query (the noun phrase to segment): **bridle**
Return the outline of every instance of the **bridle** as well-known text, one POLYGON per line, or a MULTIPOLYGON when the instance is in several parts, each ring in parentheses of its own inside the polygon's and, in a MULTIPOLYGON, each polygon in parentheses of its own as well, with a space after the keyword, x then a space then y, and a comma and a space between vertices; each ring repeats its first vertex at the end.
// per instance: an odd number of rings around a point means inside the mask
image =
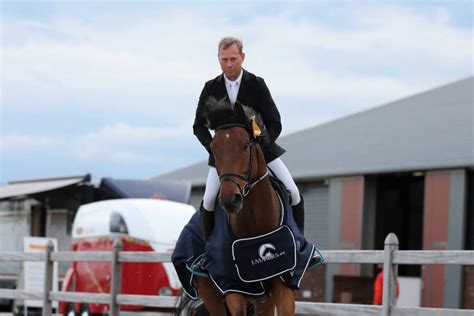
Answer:
MULTIPOLYGON (((222 173, 219 177, 221 184, 226 181, 230 181, 234 183, 238 187, 239 191, 243 197, 246 197, 255 186, 268 176, 268 169, 264 174, 260 176, 256 179, 252 181, 253 146, 257 142, 252 138, 249 145, 249 155, 248 166, 247 171, 245 176, 241 174, 237 173, 232 173, 228 172, 226 173, 222 173), (242 186, 235 178, 243 179, 246 183, 242 186)), ((227 124, 219 127, 216 131, 221 129, 225 129, 233 127, 241 127, 248 131, 248 129, 246 126, 238 124, 227 124)), ((257 160, 259 154, 257 150, 257 160)))

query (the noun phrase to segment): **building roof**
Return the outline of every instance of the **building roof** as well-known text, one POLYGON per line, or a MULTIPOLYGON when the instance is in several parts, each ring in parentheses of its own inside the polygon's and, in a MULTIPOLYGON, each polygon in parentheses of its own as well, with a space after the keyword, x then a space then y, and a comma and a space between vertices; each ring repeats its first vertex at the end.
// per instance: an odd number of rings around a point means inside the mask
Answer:
MULTIPOLYGON (((474 167, 474 145, 473 136, 474 114, 473 106, 474 76, 465 79, 352 115, 282 137, 277 142, 288 151, 282 158, 296 180, 305 180, 338 176, 362 174, 425 170, 459 167, 474 167)), ((185 168, 161 175, 156 179, 190 180, 194 186, 205 184, 208 169, 207 162, 203 161, 185 168)))
POLYGON ((139 180, 121 179, 107 178, 102 179, 100 183, 99 190, 104 197, 117 199, 120 198, 148 198, 161 199, 184 203, 189 203, 191 192, 191 183, 187 181, 139 180))
POLYGON ((26 180, 9 182, 7 185, 0 187, 0 200, 12 198, 23 197, 29 195, 37 194, 60 189, 71 186, 77 185, 77 184, 90 181, 90 174, 85 175, 56 178, 39 179, 31 180, 26 180))

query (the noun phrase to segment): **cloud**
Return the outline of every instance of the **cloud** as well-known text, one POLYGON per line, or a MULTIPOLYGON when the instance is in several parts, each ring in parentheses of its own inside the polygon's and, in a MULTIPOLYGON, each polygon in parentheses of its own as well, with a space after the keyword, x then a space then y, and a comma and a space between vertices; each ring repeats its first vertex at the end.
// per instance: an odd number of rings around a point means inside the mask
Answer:
POLYGON ((243 39, 246 53, 245 68, 264 77, 282 114, 284 134, 375 106, 473 74, 472 51, 473 35, 471 27, 462 27, 455 23, 452 8, 442 4, 420 6, 367 4, 363 5, 316 3, 281 3, 270 6, 266 4, 236 3, 224 4, 194 3, 98 4, 76 2, 46 7, 43 15, 2 14, 2 119, 1 152, 12 156, 27 152, 44 153, 59 153, 78 165, 98 163, 138 163, 152 178, 160 170, 157 165, 174 168, 206 157, 192 133, 191 127, 198 96, 205 81, 220 73, 216 56, 217 41, 224 35, 235 34, 243 39))
MULTIPOLYGON (((67 99, 81 97, 86 101, 85 109, 103 106, 103 99, 114 98, 123 101, 112 105, 132 112, 137 110, 129 107, 134 98, 159 100, 164 97, 184 95, 194 102, 204 81, 219 72, 215 57, 216 43, 229 21, 220 14, 210 21, 211 12, 203 15, 181 10, 165 9, 157 19, 145 18, 134 23, 127 21, 128 28, 112 28, 90 23, 86 18, 63 17, 42 23, 7 20, 5 29, 23 39, 28 31, 40 29, 47 34, 29 39, 20 45, 11 45, 7 42, 4 50, 5 92, 7 101, 31 97, 43 99, 51 108, 60 107, 67 99), (28 96, 22 93, 27 88, 28 96)), ((373 85, 358 85, 355 97, 384 97, 396 93, 400 96, 420 87, 428 87, 441 82, 446 75, 452 78, 472 74, 472 31, 452 27, 448 11, 441 9, 434 16, 416 12, 410 8, 369 5, 355 10, 351 17, 353 27, 343 29, 310 19, 294 19, 295 11, 289 10, 263 16, 251 15, 245 23, 237 23, 231 28, 244 39, 248 53, 246 66, 274 84, 273 94, 278 97, 333 98, 341 95, 333 90, 349 83, 357 84, 353 78, 361 78, 360 82, 398 82, 374 93, 373 85), (421 82, 412 89, 389 89, 394 85, 400 87, 409 85, 405 82, 421 82), (268 36, 271 29, 276 36, 268 36)), ((151 109, 153 102, 148 102, 145 109, 151 109)), ((177 104, 176 108, 183 108, 183 104, 177 104)), ((345 12, 339 18, 347 17, 345 12)))
POLYGON ((109 160, 132 162, 154 163, 170 159, 167 154, 170 150, 179 148, 190 140, 189 133, 189 125, 182 124, 177 126, 162 127, 142 126, 133 126, 127 123, 119 122, 114 124, 106 126, 100 130, 81 135, 74 140, 74 146, 73 155, 82 160, 109 160))
POLYGON ((135 163, 139 162, 148 163, 169 160, 168 153, 172 150, 186 150, 194 137, 189 133, 191 122, 185 121, 180 124, 162 127, 144 126, 137 126, 122 122, 117 122, 103 127, 97 130, 74 136, 57 134, 52 136, 24 134, 11 134, 3 135, 0 139, 0 151, 4 154, 12 155, 37 152, 42 150, 57 151, 58 155, 65 155, 81 161, 114 161, 135 163))
POLYGON ((3 135, 0 138, 0 151, 3 155, 8 152, 17 152, 22 153, 41 150, 48 150, 52 149, 56 147, 53 140, 47 137, 33 135, 29 135, 14 133, 15 134, 3 135))

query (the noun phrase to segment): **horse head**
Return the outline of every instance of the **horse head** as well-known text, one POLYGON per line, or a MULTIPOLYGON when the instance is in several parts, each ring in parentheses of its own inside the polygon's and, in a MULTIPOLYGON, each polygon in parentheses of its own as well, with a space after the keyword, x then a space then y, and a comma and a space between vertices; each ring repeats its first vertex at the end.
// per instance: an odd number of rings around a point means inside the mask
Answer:
POLYGON ((222 100, 218 101, 212 98, 207 102, 206 109, 206 114, 209 128, 215 130, 215 134, 211 144, 211 149, 215 159, 215 164, 221 183, 219 194, 219 201, 222 207, 226 209, 229 213, 237 213, 242 210, 244 197, 251 193, 252 188, 260 182, 267 174, 263 153, 256 139, 256 126, 254 120, 255 115, 250 108, 245 107, 238 103, 233 106, 226 100, 222 100))

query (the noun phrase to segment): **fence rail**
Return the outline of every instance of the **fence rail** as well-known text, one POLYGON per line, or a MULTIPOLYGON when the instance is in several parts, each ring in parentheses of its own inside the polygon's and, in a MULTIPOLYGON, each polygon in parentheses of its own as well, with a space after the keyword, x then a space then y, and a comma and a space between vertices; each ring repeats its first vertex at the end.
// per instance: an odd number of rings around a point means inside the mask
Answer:
MULTIPOLYGON (((179 298, 167 296, 133 295, 120 294, 122 262, 169 262, 171 258, 170 254, 165 254, 145 252, 122 252, 122 245, 120 240, 115 240, 113 252, 53 252, 53 244, 49 243, 45 253, 16 253, 10 252, 0 253, 0 262, 23 261, 45 261, 45 286, 43 292, 19 290, 0 289, 0 298, 13 299, 30 299, 43 300, 43 316, 51 316, 52 301, 110 304, 110 316, 118 316, 120 305, 135 305, 166 308, 174 308, 179 298), (110 262, 112 266, 111 293, 107 294, 71 292, 58 292, 52 291, 53 270, 52 266, 55 261, 62 262, 82 262, 86 261, 99 262, 110 262)), ((296 310, 297 314, 314 315, 370 315, 397 316, 402 315, 425 316, 454 316, 473 315, 473 311, 452 309, 397 307, 396 302, 397 266, 401 264, 411 264, 424 265, 439 264, 474 265, 474 251, 398 251, 398 238, 393 234, 389 234, 385 240, 385 247, 383 251, 354 250, 332 250, 324 251, 326 264, 347 263, 384 264, 384 277, 383 300, 382 306, 350 304, 296 302, 296 310)))

